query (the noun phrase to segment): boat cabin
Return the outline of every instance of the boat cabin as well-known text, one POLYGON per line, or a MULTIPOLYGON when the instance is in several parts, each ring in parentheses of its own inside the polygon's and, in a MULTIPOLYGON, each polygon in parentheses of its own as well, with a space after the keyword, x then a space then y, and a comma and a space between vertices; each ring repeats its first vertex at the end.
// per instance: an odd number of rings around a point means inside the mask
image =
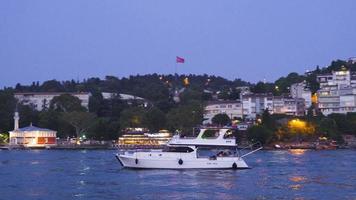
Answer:
POLYGON ((195 137, 189 137, 177 135, 173 136, 169 143, 167 144, 172 145, 186 145, 207 146, 236 146, 236 140, 231 129, 225 128, 202 128, 198 130, 198 135, 195 137))

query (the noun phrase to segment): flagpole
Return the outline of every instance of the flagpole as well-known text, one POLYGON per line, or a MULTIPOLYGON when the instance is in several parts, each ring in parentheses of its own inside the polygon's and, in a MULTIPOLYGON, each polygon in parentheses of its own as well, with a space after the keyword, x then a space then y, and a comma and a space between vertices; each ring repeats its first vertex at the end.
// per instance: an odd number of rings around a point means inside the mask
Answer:
POLYGON ((178 89, 178 81, 177 66, 178 63, 177 62, 177 58, 176 56, 175 65, 175 73, 174 71, 175 75, 174 73, 175 79, 175 88, 177 92, 178 89))

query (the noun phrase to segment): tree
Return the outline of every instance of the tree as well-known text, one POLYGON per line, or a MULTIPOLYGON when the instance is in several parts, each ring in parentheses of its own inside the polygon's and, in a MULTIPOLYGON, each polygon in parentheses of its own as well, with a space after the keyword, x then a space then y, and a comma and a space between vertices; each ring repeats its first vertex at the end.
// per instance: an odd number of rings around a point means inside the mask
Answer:
POLYGON ((104 99, 101 104, 99 110, 97 111, 97 115, 100 117, 108 117, 112 119, 119 119, 121 111, 122 112, 125 108, 129 108, 128 107, 127 103, 121 100, 119 96, 115 95, 113 98, 109 99, 104 99))
POLYGON ((8 143, 9 141, 8 142, 9 138, 9 135, 6 133, 0 133, 0 144, 8 143))
POLYGON ((225 126, 231 123, 231 120, 227 114, 223 113, 224 114, 219 114, 215 115, 212 119, 212 123, 216 125, 223 126, 225 126))
POLYGON ((104 100, 102 94, 100 92, 96 91, 91 93, 92 94, 89 99, 89 103, 88 108, 89 108, 89 112, 93 112, 98 114, 98 113, 100 110, 104 100))
POLYGON ((39 111, 36 110, 33 106, 34 105, 23 105, 19 104, 18 106, 18 110, 20 117, 20 122, 19 122, 21 126, 28 126, 32 123, 34 124, 38 124, 39 118, 39 111))
MULTIPOLYGON (((352 129, 352 127, 349 120, 347 119, 347 115, 343 114, 335 113, 333 113, 329 115, 328 114, 327 118, 334 120, 335 124, 336 124, 337 130, 343 133, 351 133, 356 129, 352 129)), ((349 117, 351 116, 349 113, 349 117)))
POLYGON ((16 100, 13 95, 11 91, 0 91, 0 132, 6 132, 10 130, 13 130, 13 117, 16 105, 16 100))
POLYGON ((166 123, 166 117, 164 113, 160 110, 157 108, 153 107, 146 113, 145 118, 147 126, 148 129, 152 131, 157 131, 165 127, 166 123))
POLYGON ((265 109, 262 114, 262 125, 272 130, 276 128, 275 126, 275 122, 273 118, 271 116, 268 110, 269 109, 265 109))
POLYGON ((64 89, 60 82, 55 80, 48 80, 50 81, 45 81, 41 86, 41 91, 46 92, 63 92, 64 90, 64 89))
POLYGON ((136 127, 145 127, 147 124, 145 120, 146 111, 144 108, 138 107, 134 107, 132 108, 128 108, 122 111, 120 115, 120 124, 121 128, 136 127))
POLYGON ((62 94, 62 95, 54 97, 51 101, 50 104, 50 109, 60 112, 65 112, 82 111, 86 111, 86 107, 85 109, 81 104, 81 100, 78 98, 69 94, 62 94))
POLYGON ((103 118, 98 118, 97 121, 93 127, 91 128, 90 129, 87 135, 87 138, 89 138, 97 140, 115 140, 118 138, 119 134, 120 126, 119 121, 115 120, 111 120, 110 118, 101 117, 103 118))
POLYGON ((44 110, 39 113, 39 119, 38 126, 43 127, 57 131, 57 136, 60 137, 65 136, 65 133, 71 132, 72 130, 72 129, 65 125, 61 119, 60 117, 60 113, 53 110, 44 110))
POLYGON ((339 141, 342 140, 341 134, 337 127, 337 125, 334 119, 328 118, 323 118, 319 123, 318 130, 322 135, 339 141))
POLYGON ((92 113, 86 112, 81 112, 75 111, 73 112, 65 112, 61 114, 61 119, 65 121, 71 125, 75 128, 75 131, 76 137, 80 137, 86 133, 89 129, 90 128, 94 126, 96 121, 96 115, 92 113))
POLYGON ((350 129, 351 131, 347 133, 356 135, 356 113, 347 113, 346 116, 346 118, 350 127, 350 129))
POLYGON ((201 123, 203 119, 203 109, 202 105, 198 102, 192 102, 191 104, 187 105, 181 105, 176 108, 171 109, 167 114, 167 126, 170 131, 180 130, 184 132, 187 132, 191 131, 191 128, 201 123))
POLYGON ((261 144, 267 144, 270 140, 272 138, 273 132, 267 128, 263 126, 259 125, 256 125, 249 128, 248 131, 247 135, 249 140, 253 142, 261 142, 261 144))

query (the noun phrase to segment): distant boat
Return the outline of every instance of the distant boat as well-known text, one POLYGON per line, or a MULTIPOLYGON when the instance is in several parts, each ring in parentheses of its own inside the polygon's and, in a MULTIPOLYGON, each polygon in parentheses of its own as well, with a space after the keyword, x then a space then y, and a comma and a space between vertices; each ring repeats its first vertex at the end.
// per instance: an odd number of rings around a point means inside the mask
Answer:
POLYGON ((161 150, 137 151, 126 151, 116 154, 116 157, 122 166, 128 168, 153 169, 244 169, 249 168, 243 158, 244 157, 263 148, 261 147, 242 155, 241 156, 237 147, 235 138, 231 137, 233 132, 227 128, 202 128, 199 132, 198 136, 193 138, 183 137, 176 135, 169 141, 165 149, 161 150))

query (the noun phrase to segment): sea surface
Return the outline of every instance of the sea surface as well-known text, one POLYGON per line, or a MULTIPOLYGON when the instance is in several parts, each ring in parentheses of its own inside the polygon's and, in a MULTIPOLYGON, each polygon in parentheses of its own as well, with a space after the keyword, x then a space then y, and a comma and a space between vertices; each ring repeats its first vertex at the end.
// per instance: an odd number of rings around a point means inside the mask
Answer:
POLYGON ((121 168, 114 156, 115 151, 109 150, 15 150, 9 151, 1 150, 0 155, 0 199, 116 199, 140 199, 144 200, 157 199, 222 199, 322 199, 356 199, 356 150, 335 150, 315 151, 311 150, 277 151, 260 151, 250 156, 246 157, 246 161, 252 169, 233 171, 235 170, 131 170, 121 168))

